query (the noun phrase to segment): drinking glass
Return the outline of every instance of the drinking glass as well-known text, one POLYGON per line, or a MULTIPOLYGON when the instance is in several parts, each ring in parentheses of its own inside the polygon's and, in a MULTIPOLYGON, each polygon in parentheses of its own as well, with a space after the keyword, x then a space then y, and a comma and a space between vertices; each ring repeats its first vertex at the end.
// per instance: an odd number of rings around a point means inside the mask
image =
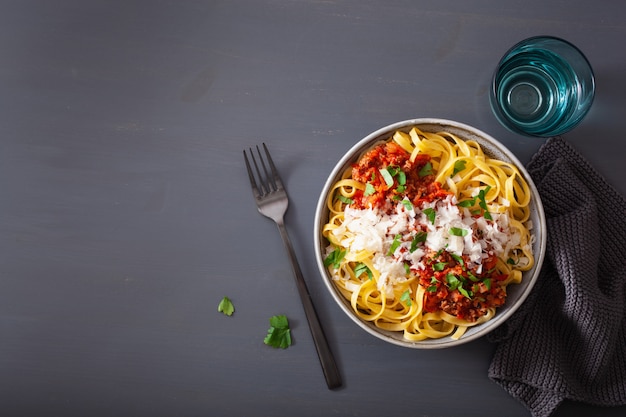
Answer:
POLYGON ((516 44, 503 56, 494 73, 490 98, 491 107, 498 120, 511 131, 530 136, 546 137, 560 135, 574 128, 588 112, 593 100, 595 89, 595 82, 592 67, 582 52, 570 42, 551 36, 539 36, 526 39, 516 44))

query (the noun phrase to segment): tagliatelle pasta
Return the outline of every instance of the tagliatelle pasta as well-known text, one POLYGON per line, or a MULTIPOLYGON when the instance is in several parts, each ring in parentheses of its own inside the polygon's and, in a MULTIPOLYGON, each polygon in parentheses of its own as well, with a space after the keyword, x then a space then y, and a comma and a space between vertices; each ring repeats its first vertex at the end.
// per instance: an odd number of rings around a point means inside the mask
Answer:
POLYGON ((409 132, 397 131, 389 140, 378 143, 361 155, 358 161, 349 168, 330 190, 326 204, 329 210, 329 218, 321 232, 328 242, 325 252, 325 263, 339 292, 349 301, 356 315, 384 330, 402 332, 405 339, 413 341, 445 337, 460 338, 468 328, 487 321, 495 316, 497 308, 505 303, 507 285, 521 283, 522 273, 534 266, 530 213, 531 190, 514 164, 488 157, 477 142, 463 140, 448 132, 433 133, 423 132, 414 127, 409 132))

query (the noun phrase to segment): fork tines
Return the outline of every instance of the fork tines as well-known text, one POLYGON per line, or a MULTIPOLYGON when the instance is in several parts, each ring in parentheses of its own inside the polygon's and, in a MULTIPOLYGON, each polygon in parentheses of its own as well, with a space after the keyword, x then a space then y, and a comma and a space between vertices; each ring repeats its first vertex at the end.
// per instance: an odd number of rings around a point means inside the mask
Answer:
POLYGON ((283 186, 276 168, 267 147, 265 143, 262 143, 270 170, 268 170, 261 152, 257 144, 256 149, 260 163, 257 163, 257 159, 252 148, 249 149, 249 154, 255 169, 254 172, 252 168, 245 150, 243 151, 246 165, 249 177, 253 190, 261 196, 283 189, 283 186))

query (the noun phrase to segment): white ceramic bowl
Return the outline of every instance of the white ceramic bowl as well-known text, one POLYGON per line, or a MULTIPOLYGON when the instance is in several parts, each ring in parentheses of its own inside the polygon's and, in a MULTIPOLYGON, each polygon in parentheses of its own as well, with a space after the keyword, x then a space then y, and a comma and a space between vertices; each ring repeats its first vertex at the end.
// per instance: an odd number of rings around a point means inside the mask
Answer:
POLYGON ((482 337, 506 321, 520 306, 526 299, 537 279, 544 257, 546 242, 546 229, 544 212, 537 189, 524 167, 510 151, 494 138, 470 126, 457 122, 441 119, 423 118, 403 121, 386 126, 368 135, 351 148, 339 161, 330 174, 323 188, 316 208, 314 228, 314 244, 319 271, 329 291, 341 309, 359 326, 372 335, 389 343, 410 348, 432 349, 456 346, 482 337), (332 186, 349 166, 357 161, 358 157, 377 142, 388 139, 398 130, 408 132, 414 126, 425 132, 449 132, 465 140, 473 140, 480 144, 486 155, 514 164, 528 183, 532 194, 531 203, 531 217, 535 239, 533 245, 535 263, 532 269, 523 273, 523 278, 521 284, 512 284, 507 287, 507 299, 505 304, 498 308, 496 316, 487 322, 470 328, 460 339, 455 340, 450 337, 413 342, 405 339, 402 333, 382 330, 355 315, 350 304, 336 288, 330 275, 324 265, 324 250, 328 243, 322 235, 322 227, 328 221, 327 195, 332 186))

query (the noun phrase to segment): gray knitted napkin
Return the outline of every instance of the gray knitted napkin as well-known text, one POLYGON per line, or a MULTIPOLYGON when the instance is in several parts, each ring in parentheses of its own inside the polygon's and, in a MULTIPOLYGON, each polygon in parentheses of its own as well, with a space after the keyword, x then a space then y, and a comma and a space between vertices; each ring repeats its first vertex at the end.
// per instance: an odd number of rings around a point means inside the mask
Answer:
POLYGON ((527 168, 540 193, 546 214, 547 226, 547 253, 539 278, 527 300, 511 318, 487 337, 497 345, 489 370, 489 377, 526 406, 534 417, 547 417, 566 399, 601 406, 626 405, 626 200, 570 145, 561 138, 550 138, 532 159, 527 168))

